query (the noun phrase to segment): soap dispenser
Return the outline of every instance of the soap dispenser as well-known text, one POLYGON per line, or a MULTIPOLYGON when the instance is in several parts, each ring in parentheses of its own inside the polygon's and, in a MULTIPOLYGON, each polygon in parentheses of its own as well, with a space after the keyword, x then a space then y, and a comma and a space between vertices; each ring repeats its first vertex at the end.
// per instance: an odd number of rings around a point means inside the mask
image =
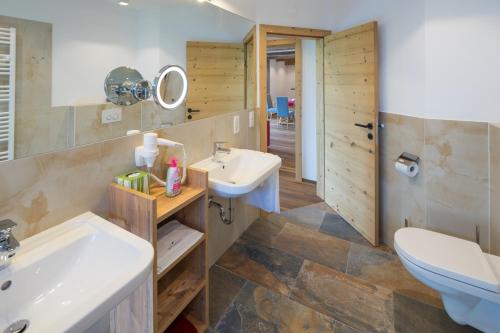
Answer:
POLYGON ((180 178, 178 167, 177 168, 178 163, 177 159, 173 158, 170 163, 167 172, 166 181, 166 185, 165 183, 166 190, 165 192, 167 197, 174 197, 180 194, 181 190, 181 176, 180 178))

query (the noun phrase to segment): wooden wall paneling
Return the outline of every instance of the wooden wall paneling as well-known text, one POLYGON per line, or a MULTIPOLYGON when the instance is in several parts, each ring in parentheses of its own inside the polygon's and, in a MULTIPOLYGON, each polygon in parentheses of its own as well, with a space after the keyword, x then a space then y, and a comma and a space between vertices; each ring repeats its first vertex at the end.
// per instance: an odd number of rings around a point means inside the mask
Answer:
POLYGON ((245 102, 245 52, 243 43, 220 43, 188 41, 186 46, 187 60, 187 71, 189 82, 189 86, 187 98, 187 107, 194 109, 199 109, 201 112, 192 115, 194 119, 200 119, 238 110, 243 110, 245 102))
POLYGON ((245 109, 255 111, 256 106, 257 88, 256 76, 257 74, 257 48, 256 44, 257 40, 256 31, 256 26, 254 26, 245 37, 243 41, 245 49, 245 109))
POLYGON ((325 37, 324 55, 325 115, 325 201, 368 240, 375 246, 379 243, 379 199, 378 133, 378 52, 377 23, 373 22, 325 37), (373 130, 356 127, 355 123, 365 124, 372 123, 373 130), (368 138, 369 132, 373 135, 373 141, 368 138))
POLYGON ((324 200, 325 194, 325 183, 324 181, 325 165, 324 151, 325 147, 325 134, 324 111, 324 59, 323 55, 324 49, 324 40, 319 38, 316 42, 316 68, 317 86, 316 93, 317 91, 316 124, 317 134, 316 138, 317 144, 317 174, 316 195, 320 198, 324 200))

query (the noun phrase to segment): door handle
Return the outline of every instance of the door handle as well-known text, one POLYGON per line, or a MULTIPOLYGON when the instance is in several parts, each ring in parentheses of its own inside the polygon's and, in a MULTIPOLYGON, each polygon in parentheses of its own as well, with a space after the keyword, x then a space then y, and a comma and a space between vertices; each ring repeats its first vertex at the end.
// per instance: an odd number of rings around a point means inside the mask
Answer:
POLYGON ((365 128, 371 130, 373 129, 373 125, 372 123, 364 124, 355 123, 354 125, 358 127, 365 128))
POLYGON ((187 112, 190 113, 199 113, 200 111, 201 110, 197 110, 190 108, 188 108, 187 112))

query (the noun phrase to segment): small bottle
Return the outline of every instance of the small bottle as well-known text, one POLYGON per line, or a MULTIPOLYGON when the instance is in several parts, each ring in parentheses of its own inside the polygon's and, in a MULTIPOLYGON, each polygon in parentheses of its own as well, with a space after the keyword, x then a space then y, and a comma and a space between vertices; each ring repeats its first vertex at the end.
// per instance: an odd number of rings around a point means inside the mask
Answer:
POLYGON ((181 179, 177 165, 178 164, 177 159, 173 158, 170 163, 167 171, 166 182, 166 196, 169 197, 174 197, 180 194, 181 190, 181 179))

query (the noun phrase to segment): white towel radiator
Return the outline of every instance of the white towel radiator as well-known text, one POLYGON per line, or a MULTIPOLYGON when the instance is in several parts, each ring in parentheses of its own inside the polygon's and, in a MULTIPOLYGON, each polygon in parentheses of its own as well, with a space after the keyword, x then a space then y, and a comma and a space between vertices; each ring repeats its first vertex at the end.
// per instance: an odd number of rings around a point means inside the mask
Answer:
POLYGON ((16 28, 0 28, 0 162, 14 159, 14 145, 15 101, 16 56, 16 28))

